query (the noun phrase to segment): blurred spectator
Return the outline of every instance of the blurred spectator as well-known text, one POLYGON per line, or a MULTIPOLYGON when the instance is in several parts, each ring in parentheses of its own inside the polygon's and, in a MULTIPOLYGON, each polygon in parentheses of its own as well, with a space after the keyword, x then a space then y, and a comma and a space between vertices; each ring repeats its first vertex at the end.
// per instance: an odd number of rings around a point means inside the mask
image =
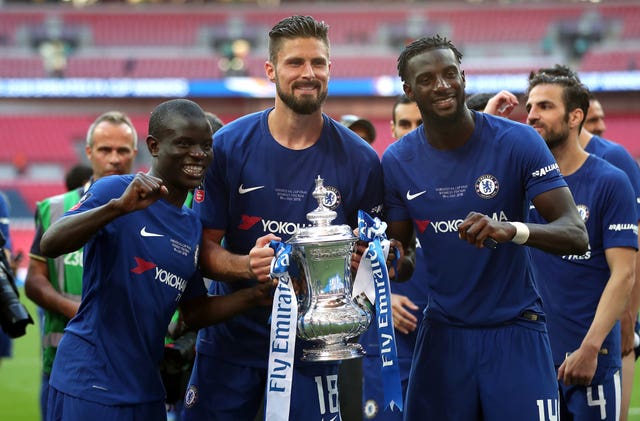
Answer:
POLYGON ((49 77, 58 78, 63 78, 67 65, 67 48, 64 42, 58 39, 45 40, 39 45, 38 49, 43 61, 43 64, 46 72, 49 77))
POLYGON ((246 59, 250 52, 251 46, 247 40, 243 39, 237 39, 223 45, 223 57, 219 60, 218 65, 223 72, 225 76, 247 76, 248 74, 246 59))
POLYGON ((70 169, 67 173, 65 177, 65 183, 67 191, 74 190, 82 186, 90 180, 92 176, 93 172, 92 168, 85 164, 77 164, 70 169))
POLYGON ((28 159, 25 153, 21 151, 18 151, 14 156, 12 161, 17 174, 20 175, 24 175, 26 172, 28 165, 28 159))
POLYGON ((344 115, 340 118, 340 123, 347 127, 357 134, 370 144, 374 143, 376 136, 376 131, 374 125, 370 121, 366 119, 352 114, 344 115))

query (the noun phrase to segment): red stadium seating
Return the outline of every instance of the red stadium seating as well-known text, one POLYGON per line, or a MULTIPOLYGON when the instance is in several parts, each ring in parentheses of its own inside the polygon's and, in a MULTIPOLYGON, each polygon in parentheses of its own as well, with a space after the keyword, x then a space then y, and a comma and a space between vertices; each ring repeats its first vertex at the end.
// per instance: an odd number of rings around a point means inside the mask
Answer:
MULTIPOLYGON (((415 3, 402 6, 378 4, 371 6, 360 3, 295 5, 286 3, 277 8, 224 5, 198 6, 181 8, 168 6, 138 7, 111 5, 100 7, 75 8, 69 7, 5 8, 0 15, 0 45, 17 46, 29 41, 29 30, 42 32, 46 22, 53 18, 61 22, 63 30, 76 37, 79 44, 78 54, 70 55, 65 77, 165 77, 218 78, 224 74, 214 62, 219 51, 207 53, 206 49, 224 42, 226 38, 247 37, 253 45, 255 57, 249 57, 249 75, 263 76, 265 34, 272 25, 283 17, 298 13, 310 14, 329 23, 333 57, 339 58, 334 66, 333 77, 365 77, 396 73, 394 61, 401 43, 413 37, 440 31, 452 39, 464 51, 467 46, 496 44, 490 56, 509 55, 514 50, 504 50, 504 44, 527 46, 525 50, 540 54, 552 47, 547 44, 558 24, 577 21, 587 14, 595 12, 609 25, 606 34, 630 42, 640 39, 640 7, 632 2, 615 2, 594 4, 576 3, 553 4, 543 3, 508 5, 465 4, 461 2, 439 2, 426 5, 415 3), (145 47, 151 47, 142 56, 138 53, 145 47), (122 47, 134 48, 131 53, 122 47), (184 48, 191 49, 189 54, 184 53, 184 48)), ((29 58, 23 49, 22 56, 6 56, 0 60, 0 77, 45 77, 43 67, 35 49, 29 58)), ((587 54, 586 70, 606 70, 613 66, 625 66, 606 60, 591 59, 587 54)), ((506 67, 505 72, 522 71, 506 67)))
POLYGON ((640 49, 628 51, 624 50, 592 50, 587 52, 581 62, 580 71, 613 71, 636 70, 640 70, 640 49))
POLYGON ((41 78, 46 76, 45 69, 42 60, 39 56, 34 56, 30 57, 19 57, 17 58, 7 57, 0 59, 0 78, 41 78))
POLYGON ((222 25, 226 20, 226 15, 217 13, 213 10, 208 13, 173 13, 146 11, 138 13, 134 10, 122 10, 118 12, 92 13, 88 11, 68 12, 64 17, 65 23, 69 25, 85 26, 91 29, 93 44, 97 46, 188 46, 195 45, 198 40, 198 34, 201 27, 222 25))

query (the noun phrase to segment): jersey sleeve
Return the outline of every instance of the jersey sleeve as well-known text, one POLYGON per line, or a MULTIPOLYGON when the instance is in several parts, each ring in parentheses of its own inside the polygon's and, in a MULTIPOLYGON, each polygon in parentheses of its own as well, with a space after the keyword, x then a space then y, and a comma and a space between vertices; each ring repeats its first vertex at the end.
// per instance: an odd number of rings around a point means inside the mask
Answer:
POLYGON ((616 170, 603 185, 603 193, 602 210, 603 248, 625 247, 638 248, 638 237, 637 216, 635 198, 635 194, 629 180, 622 171, 615 169, 616 170))
POLYGON ((514 157, 514 162, 521 162, 523 166, 519 169, 523 172, 525 190, 528 198, 532 199, 540 194, 553 189, 561 187, 568 187, 560 172, 559 167, 551 152, 545 142, 535 130, 528 126, 516 126, 522 129, 511 134, 517 137, 514 142, 514 152, 520 156, 514 157))

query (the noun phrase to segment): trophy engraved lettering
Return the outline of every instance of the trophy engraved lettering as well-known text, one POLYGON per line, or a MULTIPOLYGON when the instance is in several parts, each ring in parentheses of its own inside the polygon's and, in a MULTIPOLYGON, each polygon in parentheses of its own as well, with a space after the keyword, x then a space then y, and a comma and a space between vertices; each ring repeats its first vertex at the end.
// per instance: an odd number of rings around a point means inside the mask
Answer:
POLYGON ((318 175, 313 195, 318 202, 318 207, 306 215, 312 226, 298 229, 288 242, 292 247, 292 256, 297 265, 302 278, 297 285, 297 293, 299 300, 297 327, 297 335, 301 338, 310 341, 312 345, 303 351, 302 359, 309 361, 330 361, 363 357, 365 353, 361 345, 349 340, 358 336, 368 328, 372 315, 372 306, 361 297, 357 300, 352 299, 352 284, 350 262, 353 247, 357 239, 348 225, 330 225, 338 214, 325 206, 323 202, 326 192, 322 178, 318 175))

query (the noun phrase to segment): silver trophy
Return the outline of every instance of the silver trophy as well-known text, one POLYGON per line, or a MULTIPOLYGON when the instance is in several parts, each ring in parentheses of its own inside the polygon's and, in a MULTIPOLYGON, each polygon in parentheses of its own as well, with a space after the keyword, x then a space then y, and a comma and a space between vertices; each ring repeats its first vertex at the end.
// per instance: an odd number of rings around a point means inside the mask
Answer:
POLYGON ((361 345, 350 340, 364 332, 370 324, 373 311, 372 306, 364 295, 353 301, 350 262, 353 247, 357 239, 348 225, 331 225, 330 222, 338 215, 323 204, 327 191, 323 185, 323 179, 318 175, 313 195, 318 202, 318 208, 307 214, 307 219, 314 225, 299 229, 288 242, 292 245, 292 258, 297 263, 302 279, 298 280, 296 286, 299 305, 298 309, 297 334, 300 338, 311 341, 311 347, 304 349, 302 359, 309 361, 331 361, 363 357, 365 353, 361 345))

